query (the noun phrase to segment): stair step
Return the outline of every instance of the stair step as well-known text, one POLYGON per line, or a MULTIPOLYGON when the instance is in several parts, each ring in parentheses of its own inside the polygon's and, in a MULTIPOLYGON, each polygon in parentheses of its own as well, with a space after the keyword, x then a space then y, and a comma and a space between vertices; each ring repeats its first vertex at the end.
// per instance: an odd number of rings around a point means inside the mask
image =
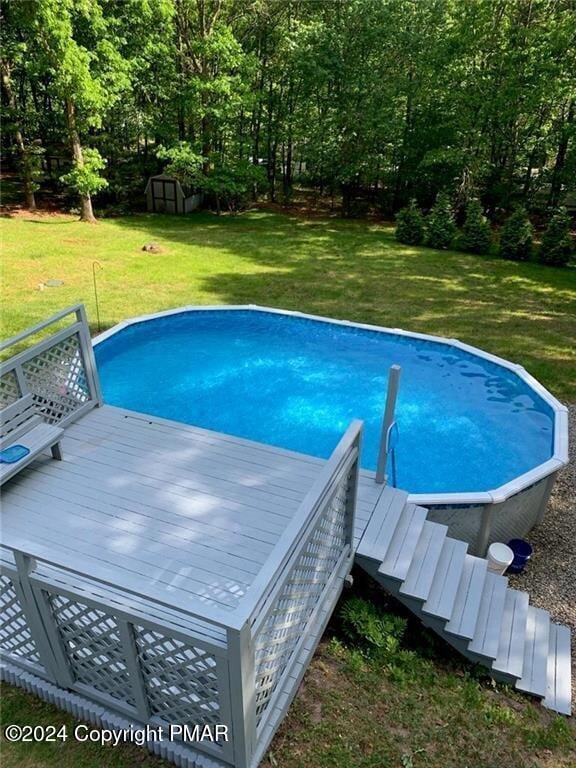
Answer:
POLYGON ((366 529, 357 549, 358 555, 383 561, 401 515, 406 505, 408 494, 394 489, 384 488, 366 529))
POLYGON ((550 622, 550 629, 547 674, 547 686, 546 695, 542 703, 547 708, 566 715, 571 715, 571 664, 570 641, 570 630, 566 627, 550 622))
POLYGON ((497 655, 507 588, 508 579, 492 572, 487 572, 474 635, 472 640, 468 647, 469 651, 495 660, 497 655))
POLYGON ((511 589, 507 589, 498 646, 498 654, 493 665, 493 670, 519 679, 523 676, 524 655, 527 625, 527 618, 529 603, 529 598, 527 593, 511 589))
POLYGON ((550 617, 548 611, 529 605, 527 619, 524 654, 522 678, 516 684, 517 689, 539 697, 545 697, 547 689, 547 673, 550 627, 550 617))
POLYGON ((452 615, 445 627, 446 632, 471 640, 474 638, 475 631, 487 570, 487 560, 467 554, 465 558, 465 562, 457 592, 452 615))
POLYGON ((414 556, 415 552, 427 515, 427 510, 421 507, 409 503, 403 510, 382 562, 378 569, 378 573, 387 577, 403 581, 406 577, 414 556))
POLYGON ((428 597, 447 535, 448 530, 447 526, 426 520, 405 580, 399 592, 407 596, 425 601, 428 597))
POLYGON ((447 538, 444 542, 439 561, 433 579, 428 597, 422 608, 424 613, 446 620, 451 618, 457 593, 465 562, 467 550, 467 543, 456 539, 447 538))

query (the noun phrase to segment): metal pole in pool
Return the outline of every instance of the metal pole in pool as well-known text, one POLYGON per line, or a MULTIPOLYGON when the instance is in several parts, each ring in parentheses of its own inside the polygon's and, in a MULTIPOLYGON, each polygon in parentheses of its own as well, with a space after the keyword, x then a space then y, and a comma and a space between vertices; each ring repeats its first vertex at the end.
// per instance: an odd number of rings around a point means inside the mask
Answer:
POLYGON ((97 322, 98 332, 101 332, 101 328, 99 306, 98 295, 96 275, 96 266, 102 270, 103 268, 101 264, 97 261, 93 261, 92 265, 93 279, 93 283, 95 302, 97 318, 97 322))
POLYGON ((376 475, 375 482, 381 484, 385 482, 387 461, 388 456, 391 431, 395 423, 395 410, 401 371, 401 367, 397 364, 390 366, 386 402, 382 428, 376 475))

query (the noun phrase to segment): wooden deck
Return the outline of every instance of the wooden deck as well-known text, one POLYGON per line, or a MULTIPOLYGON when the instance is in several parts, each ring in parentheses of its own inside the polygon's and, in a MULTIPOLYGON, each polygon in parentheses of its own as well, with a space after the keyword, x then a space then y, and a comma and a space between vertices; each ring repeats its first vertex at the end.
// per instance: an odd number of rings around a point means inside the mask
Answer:
MULTIPOLYGON (((3 488, 2 543, 124 588, 195 610, 210 606, 224 612, 237 608, 318 476, 323 460, 106 405, 90 411, 66 429, 62 443, 63 461, 55 462, 46 455, 15 477, 3 488)), ((355 530, 356 541, 361 535, 383 490, 367 472, 361 474, 355 530)))
POLYGON ((0 675, 92 722, 117 729, 120 714, 126 723, 226 723, 231 727, 232 741, 167 746, 162 755, 186 768, 257 768, 289 705, 337 601, 354 560, 460 653, 490 668, 495 676, 543 699, 546 707, 570 714, 569 631, 553 623, 548 613, 530 607, 526 595, 507 588, 506 578, 486 573, 486 562, 467 553, 467 545, 448 536, 447 527, 434 522, 400 490, 375 484, 374 473, 358 471, 363 424, 353 421, 327 461, 103 404, 84 308, 78 304, 1 344, 3 350, 73 314, 73 323, 0 365, 0 397, 4 418, 16 402, 30 395, 44 422, 64 429, 62 462, 44 455, 3 485, 0 567, 0 675))

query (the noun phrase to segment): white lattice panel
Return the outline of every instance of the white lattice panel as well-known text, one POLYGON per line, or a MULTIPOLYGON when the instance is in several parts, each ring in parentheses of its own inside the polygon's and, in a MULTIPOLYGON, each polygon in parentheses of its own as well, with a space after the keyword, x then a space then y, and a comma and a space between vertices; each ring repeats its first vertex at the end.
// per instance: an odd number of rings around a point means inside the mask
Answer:
POLYGON ((348 474, 341 482, 330 504, 323 510, 304 547, 292 568, 285 583, 257 637, 255 654, 256 670, 256 703, 258 722, 268 706, 278 683, 300 639, 305 633, 307 624, 326 587, 346 544, 347 510, 350 477, 348 474))
POLYGON ((134 705, 130 680, 116 618, 103 610, 90 607, 61 595, 50 594, 49 601, 51 612, 61 637, 70 669, 76 681, 83 683, 124 702, 134 705))
POLYGON ((8 371, 0 377, 0 408, 4 408, 17 400, 21 395, 20 387, 14 370, 8 371))
POLYGON ((217 724, 222 722, 220 712, 218 682, 215 657, 207 651, 154 631, 135 625, 134 629, 139 663, 145 684, 146 692, 151 712, 169 723, 188 723, 217 724))
POLYGON ((17 596, 11 579, 4 575, 0 575, 0 647, 2 653, 23 659, 32 664, 41 666, 40 659, 36 646, 29 630, 25 616, 17 596))
POLYGON ((85 371, 79 336, 75 333, 52 346, 22 364, 22 369, 27 385, 35 400, 45 421, 51 424, 56 424, 76 410, 90 399, 90 393, 85 371))

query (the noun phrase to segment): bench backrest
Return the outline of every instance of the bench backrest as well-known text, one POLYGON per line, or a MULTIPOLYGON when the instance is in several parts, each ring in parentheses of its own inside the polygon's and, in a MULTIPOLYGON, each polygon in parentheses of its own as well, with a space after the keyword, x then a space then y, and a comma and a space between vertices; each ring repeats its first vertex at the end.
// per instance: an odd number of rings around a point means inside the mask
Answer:
POLYGON ((32 394, 27 394, 17 400, 0 411, 0 439, 3 443, 12 442, 27 432, 38 423, 42 423, 42 419, 36 408, 32 394))

